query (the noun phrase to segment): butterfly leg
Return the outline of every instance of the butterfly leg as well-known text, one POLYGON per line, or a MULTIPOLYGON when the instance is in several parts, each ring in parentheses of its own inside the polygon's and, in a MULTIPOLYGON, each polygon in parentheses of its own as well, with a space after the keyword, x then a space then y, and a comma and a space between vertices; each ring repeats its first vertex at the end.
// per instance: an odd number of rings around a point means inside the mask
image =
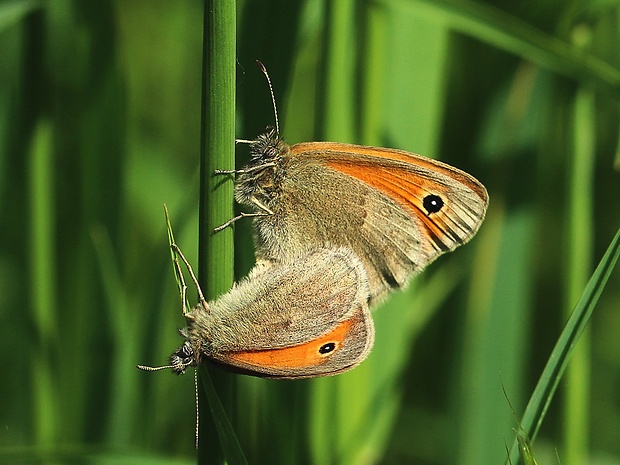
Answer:
POLYGON ((266 216, 273 215, 273 211, 263 204, 256 199, 252 199, 252 203, 253 203, 262 211, 253 213, 240 212, 240 214, 236 216, 219 226, 214 228, 214 232, 218 232, 224 229, 240 219, 248 217, 266 216))
POLYGON ((251 167, 237 170, 233 169, 234 170, 215 170, 214 173, 215 175, 232 174, 240 174, 253 172, 262 170, 268 167, 272 167, 277 164, 274 162, 265 163, 251 167))
MULTIPOLYGON (((185 257, 181 251, 177 244, 173 243, 171 246, 175 253, 184 263, 198 292, 199 300, 204 309, 206 310, 209 308, 200 286, 199 282, 194 273, 191 265, 185 257)), ((181 278, 182 286, 183 308, 183 313, 185 317, 189 313, 187 310, 185 296, 187 286, 185 284, 183 278, 181 278)), ((177 266, 178 264, 178 260, 176 260, 177 266)), ((180 272, 180 268, 178 271, 180 272)))
POLYGON ((214 171, 215 176, 216 175, 231 174, 236 174, 240 171, 238 170, 220 170, 218 169, 214 171))
POLYGON ((218 232, 224 229, 240 219, 248 217, 265 216, 269 215, 269 213, 249 213, 241 212, 240 214, 236 216, 219 226, 215 228, 214 227, 214 232, 218 232))

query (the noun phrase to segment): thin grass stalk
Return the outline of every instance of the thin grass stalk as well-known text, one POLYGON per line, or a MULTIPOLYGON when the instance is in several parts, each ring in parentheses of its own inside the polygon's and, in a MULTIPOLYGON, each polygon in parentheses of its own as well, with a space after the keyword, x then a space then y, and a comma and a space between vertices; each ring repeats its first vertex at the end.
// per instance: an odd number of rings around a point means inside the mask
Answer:
MULTIPOLYGON (((595 133, 593 125, 594 117, 594 93, 581 87, 575 96, 574 117, 574 147, 569 184, 568 253, 569 261, 565 281, 565 301, 566 313, 568 316, 587 281, 592 261, 593 237, 593 211, 594 207, 593 176, 595 153, 594 143, 595 133)), ((590 342, 589 331, 582 335, 580 343, 567 370, 566 398, 563 408, 564 412, 563 433, 564 453, 561 458, 566 465, 587 463, 589 428, 590 368, 590 342)))
POLYGON ((57 410, 59 399, 57 388, 57 378, 52 369, 58 343, 56 279, 54 237, 53 179, 51 141, 51 127, 49 121, 40 121, 35 129, 31 151, 30 178, 30 211, 31 215, 30 262, 32 293, 32 309, 39 343, 33 371, 35 426, 35 440, 38 445, 51 446, 59 439, 60 426, 57 420, 60 414, 57 410))
MULTIPOLYGON (((620 229, 619 229, 584 289, 579 300, 559 337, 534 390, 520 422, 520 431, 527 433, 533 442, 538 433, 563 374, 574 351, 575 346, 586 327, 601 294, 620 256, 620 229)), ((511 448, 510 455, 504 464, 517 464, 519 455, 519 443, 516 438, 511 448)))
MULTIPOLYGON (((229 176, 214 176, 215 169, 233 169, 235 146, 235 74, 236 52, 236 2, 232 0, 225 1, 209 0, 205 2, 203 42, 203 81, 201 115, 202 122, 200 160, 199 267, 199 280, 206 296, 209 300, 229 290, 234 280, 233 233, 232 227, 213 235, 214 228, 233 217, 233 178, 229 176)), ((199 381, 199 409, 200 423, 198 464, 218 464, 224 461, 213 423, 200 376, 199 381)), ((217 372, 216 385, 218 392, 226 394, 223 403, 229 414, 232 401, 232 376, 217 372)), ((207 369, 201 365, 200 370, 207 369)))
POLYGON ((354 93, 355 85, 356 37, 355 25, 356 3, 351 0, 336 0, 327 4, 325 17, 326 41, 325 62, 323 80, 322 106, 319 118, 322 124, 319 128, 321 138, 325 140, 333 140, 345 142, 354 142, 355 133, 354 129, 355 103, 355 97, 354 93))
POLYGON ((34 10, 42 7, 42 2, 38 0, 20 0, 22 1, 4 2, 0 5, 0 32, 19 22, 20 21, 34 10))
POLYGON ((457 31, 500 49, 518 56, 560 75, 586 83, 594 85, 602 91, 617 95, 620 88, 620 71, 613 66, 584 50, 575 47, 570 43, 551 35, 513 15, 504 12, 498 8, 479 2, 463 0, 456 1, 452 0, 382 0, 403 8, 410 8, 433 21, 440 21, 457 31))
POLYGON ((45 21, 43 14, 39 10, 26 19, 24 31, 24 53, 22 74, 24 95, 22 112, 24 137, 30 144, 27 150, 28 161, 29 233, 27 248, 29 255, 30 305, 31 317, 36 330, 36 355, 32 366, 31 379, 33 390, 33 407, 34 443, 39 446, 51 446, 59 439, 61 427, 57 408, 60 403, 58 388, 58 379, 52 367, 58 351, 57 260, 55 249, 55 237, 54 178, 52 142, 53 125, 45 115, 47 98, 45 94, 46 74, 44 70, 41 52, 43 48, 45 21))
POLYGON ((365 39, 363 53, 359 60, 364 63, 359 72, 362 83, 359 98, 361 104, 359 121, 360 130, 360 143, 373 146, 381 145, 384 141, 382 140, 385 124, 385 116, 382 110, 385 106, 386 99, 385 95, 387 60, 386 51, 390 42, 388 16, 386 9, 370 3, 365 10, 365 29, 364 33, 365 39))

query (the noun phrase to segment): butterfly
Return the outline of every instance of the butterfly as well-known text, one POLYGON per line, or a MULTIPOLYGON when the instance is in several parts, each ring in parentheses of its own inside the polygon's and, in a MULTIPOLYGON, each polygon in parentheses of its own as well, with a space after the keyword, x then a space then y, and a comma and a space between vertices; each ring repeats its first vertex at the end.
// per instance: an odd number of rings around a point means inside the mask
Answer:
POLYGON ((270 79, 263 65, 259 63, 269 83, 277 125, 250 142, 251 162, 241 170, 218 171, 218 174, 236 173, 235 200, 250 209, 251 213, 243 213, 221 226, 218 230, 243 217, 253 216, 257 260, 276 262, 286 261, 306 250, 319 247, 342 246, 349 248, 360 258, 367 272, 370 289, 370 304, 374 305, 392 289, 405 286, 410 279, 439 256, 469 241, 478 230, 484 218, 488 204, 488 195, 484 186, 472 176, 445 163, 401 150, 332 142, 306 142, 290 146, 280 137, 275 102, 270 79))
MULTIPOLYGON (((369 291, 364 268, 355 254, 347 248, 324 248, 311 251, 287 261, 256 265, 249 275, 233 286, 231 290, 212 302, 206 302, 191 267, 177 246, 173 244, 174 251, 185 263, 198 291, 199 303, 188 311, 183 290, 183 312, 188 325, 179 331, 185 342, 170 356, 168 365, 159 367, 137 366, 143 370, 151 371, 169 368, 178 375, 184 373, 188 367, 195 367, 207 359, 230 370, 259 377, 286 379, 324 376, 337 374, 355 367, 367 357, 374 342, 374 327, 368 306, 369 291)), ((182 280, 181 288, 186 289, 181 271, 176 260, 177 274, 182 280)))

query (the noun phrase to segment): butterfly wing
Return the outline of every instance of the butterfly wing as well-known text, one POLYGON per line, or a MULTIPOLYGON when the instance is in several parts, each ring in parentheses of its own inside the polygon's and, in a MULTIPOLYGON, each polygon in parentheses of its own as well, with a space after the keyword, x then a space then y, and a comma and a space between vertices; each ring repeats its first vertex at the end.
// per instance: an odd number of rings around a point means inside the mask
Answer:
POLYGON ((374 339, 374 328, 367 304, 369 294, 364 267, 351 250, 343 248, 329 248, 307 253, 290 261, 262 266, 210 306, 210 312, 197 315, 190 330, 194 338, 207 342, 202 346, 205 354, 220 363, 234 367, 243 372, 259 376, 282 378, 297 378, 330 375, 345 371, 357 365, 368 355, 374 339))
POLYGON ((345 144, 325 143, 307 143, 294 145, 291 151, 292 155, 322 159, 325 166, 353 177, 381 192, 418 220, 418 224, 428 238, 432 248, 439 252, 449 251, 466 242, 476 233, 484 217, 488 203, 488 195, 483 185, 472 176, 442 162, 399 150, 345 144))
POLYGON ((278 185, 279 192, 264 201, 275 214, 255 219, 259 252, 266 259, 279 260, 303 246, 331 243, 351 247, 362 259, 367 269, 373 303, 391 288, 405 285, 410 276, 418 272, 440 255, 468 241, 477 231, 485 215, 488 199, 485 187, 470 175, 441 162, 398 150, 325 142, 312 142, 293 145, 281 169, 285 173, 278 185))

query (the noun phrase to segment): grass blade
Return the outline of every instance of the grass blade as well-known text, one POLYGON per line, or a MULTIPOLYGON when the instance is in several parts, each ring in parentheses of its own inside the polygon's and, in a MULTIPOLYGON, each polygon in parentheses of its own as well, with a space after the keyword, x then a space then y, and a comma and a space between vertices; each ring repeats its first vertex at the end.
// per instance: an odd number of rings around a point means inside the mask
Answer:
POLYGON ((620 70, 590 54, 555 36, 549 34, 497 8, 478 2, 463 0, 456 1, 452 0, 384 0, 387 4, 393 3, 404 8, 411 8, 433 20, 447 25, 455 30, 498 48, 512 53, 557 73, 577 80, 594 84, 599 88, 617 95, 620 84, 620 70))
POLYGON ((15 0, 13 1, 7 1, 0 4, 0 31, 1 31, 22 20, 32 11, 42 6, 40 0, 15 0))
MULTIPOLYGON (((527 406, 521 422, 522 431, 529 432, 532 440, 536 437, 562 375, 565 370, 571 355, 580 337, 587 325, 597 302, 620 255, 620 231, 619 229, 606 252, 589 281, 580 299, 560 336, 527 406)), ((515 438, 509 458, 513 464, 517 463, 519 443, 515 438)))
POLYGON ((201 381, 201 386, 204 391, 205 396, 207 397, 211 415, 215 423, 220 442, 228 465, 247 465, 247 461, 244 455, 234 430, 228 418, 211 380, 208 370, 199 370, 199 377, 201 381))

